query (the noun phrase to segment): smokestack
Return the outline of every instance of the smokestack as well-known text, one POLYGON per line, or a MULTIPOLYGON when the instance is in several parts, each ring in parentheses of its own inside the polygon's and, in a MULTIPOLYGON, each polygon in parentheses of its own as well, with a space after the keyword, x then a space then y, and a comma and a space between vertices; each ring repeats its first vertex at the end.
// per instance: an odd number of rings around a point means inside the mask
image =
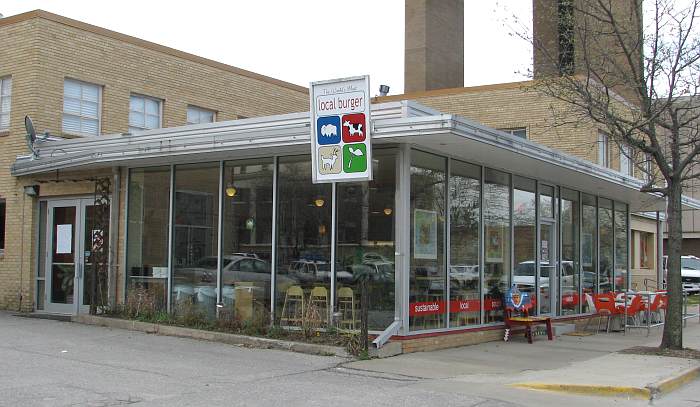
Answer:
POLYGON ((464 0, 405 0, 405 57, 404 84, 405 92, 411 92, 464 86, 464 0))

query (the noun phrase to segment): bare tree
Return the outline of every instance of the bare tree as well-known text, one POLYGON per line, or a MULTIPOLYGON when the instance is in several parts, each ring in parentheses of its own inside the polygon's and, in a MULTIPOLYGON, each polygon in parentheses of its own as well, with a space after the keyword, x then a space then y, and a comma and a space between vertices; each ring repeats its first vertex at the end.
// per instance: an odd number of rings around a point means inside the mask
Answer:
MULTIPOLYGON (((682 194, 700 174, 696 169, 700 147, 700 100, 697 95, 700 85, 700 38, 696 21, 700 0, 652 0, 648 1, 636 0, 535 0, 536 6, 547 3, 553 12, 557 35, 538 36, 536 19, 534 35, 518 33, 532 43, 535 60, 533 90, 559 101, 564 108, 558 111, 557 121, 597 127, 606 133, 609 139, 637 159, 637 167, 646 173, 646 182, 641 191, 659 194, 667 198, 668 246, 668 263, 667 286, 669 294, 668 307, 661 348, 682 349, 682 288, 680 268, 682 235, 681 210, 682 194)), ((551 18, 539 14, 533 18, 551 18)))

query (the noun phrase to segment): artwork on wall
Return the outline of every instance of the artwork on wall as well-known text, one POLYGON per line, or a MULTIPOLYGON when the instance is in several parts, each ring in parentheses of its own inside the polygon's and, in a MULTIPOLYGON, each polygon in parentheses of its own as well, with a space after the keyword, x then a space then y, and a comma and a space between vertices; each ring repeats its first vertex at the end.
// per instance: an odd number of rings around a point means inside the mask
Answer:
POLYGON ((414 248, 414 259, 420 259, 437 260, 437 213, 434 211, 419 209, 415 209, 414 214, 414 228, 413 232, 414 248))

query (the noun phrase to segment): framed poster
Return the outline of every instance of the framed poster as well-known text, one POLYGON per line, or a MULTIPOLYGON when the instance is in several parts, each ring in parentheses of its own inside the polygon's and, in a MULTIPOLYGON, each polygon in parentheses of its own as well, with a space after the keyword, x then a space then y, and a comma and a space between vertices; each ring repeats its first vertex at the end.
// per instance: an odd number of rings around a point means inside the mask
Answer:
POLYGON ((437 212, 428 210, 414 209, 414 228, 413 232, 414 250, 413 257, 416 259, 424 259, 437 260, 437 212))
POLYGON ((588 233, 582 233, 582 265, 585 267, 591 267, 593 264, 593 238, 592 234, 588 233))
POLYGON ((495 263, 502 263, 504 255, 504 232, 505 228, 501 227, 488 227, 486 230, 486 262, 495 263))

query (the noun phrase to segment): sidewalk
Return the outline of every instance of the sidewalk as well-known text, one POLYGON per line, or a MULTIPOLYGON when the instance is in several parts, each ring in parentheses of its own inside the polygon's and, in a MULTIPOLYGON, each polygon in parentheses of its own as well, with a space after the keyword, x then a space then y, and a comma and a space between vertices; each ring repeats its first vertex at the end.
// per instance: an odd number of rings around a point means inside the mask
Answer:
MULTIPOLYGON (((591 336, 560 336, 549 342, 545 337, 538 336, 532 346, 520 337, 508 342, 495 342, 438 351, 400 355, 393 358, 354 362, 343 365, 347 368, 384 374, 427 379, 437 379, 476 384, 499 384, 506 387, 561 391, 579 394, 651 399, 667 392, 695 378, 700 370, 700 360, 615 353, 621 350, 636 346, 659 346, 662 328, 656 328, 648 338, 643 330, 630 331, 625 335, 621 333, 601 333, 591 336)), ((700 348, 700 325, 697 320, 690 320, 684 332, 684 346, 692 348, 700 348)))

